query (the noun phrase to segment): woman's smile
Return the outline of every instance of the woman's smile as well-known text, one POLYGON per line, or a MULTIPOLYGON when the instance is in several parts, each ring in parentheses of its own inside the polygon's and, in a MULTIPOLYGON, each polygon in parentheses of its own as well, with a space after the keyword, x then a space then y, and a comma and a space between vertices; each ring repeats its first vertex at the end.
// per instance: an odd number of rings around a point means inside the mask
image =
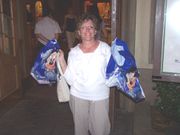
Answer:
POLYGON ((96 33, 96 31, 92 21, 90 20, 88 20, 84 22, 81 27, 79 31, 80 36, 81 34, 82 39, 94 39, 94 37, 96 33))

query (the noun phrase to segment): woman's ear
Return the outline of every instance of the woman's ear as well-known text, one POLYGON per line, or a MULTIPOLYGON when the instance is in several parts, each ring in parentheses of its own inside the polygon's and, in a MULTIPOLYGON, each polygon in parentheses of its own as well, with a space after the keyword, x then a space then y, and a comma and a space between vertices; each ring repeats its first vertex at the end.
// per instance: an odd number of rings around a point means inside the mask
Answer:
POLYGON ((78 30, 77 32, 80 37, 80 31, 78 30))
POLYGON ((95 36, 97 34, 97 30, 95 30, 95 36))

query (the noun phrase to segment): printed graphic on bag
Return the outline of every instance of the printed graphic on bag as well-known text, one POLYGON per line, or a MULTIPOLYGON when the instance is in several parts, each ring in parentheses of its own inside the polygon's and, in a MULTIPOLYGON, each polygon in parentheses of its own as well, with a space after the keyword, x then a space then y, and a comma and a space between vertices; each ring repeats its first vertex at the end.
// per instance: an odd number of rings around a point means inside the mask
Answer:
POLYGON ((30 73, 35 80, 40 84, 48 84, 55 83, 57 80, 57 72, 56 59, 57 53, 60 48, 60 46, 57 42, 56 40, 51 40, 41 49, 35 61, 30 73))

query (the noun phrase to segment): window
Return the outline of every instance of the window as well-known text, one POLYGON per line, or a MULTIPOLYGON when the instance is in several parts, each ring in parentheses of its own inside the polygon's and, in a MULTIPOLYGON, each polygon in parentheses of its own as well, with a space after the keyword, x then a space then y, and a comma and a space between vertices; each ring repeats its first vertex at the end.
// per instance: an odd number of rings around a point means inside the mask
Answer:
POLYGON ((153 79, 156 80, 179 82, 180 82, 180 52, 179 54, 180 46, 180 25, 179 27, 180 22, 180 18, 179 14, 180 10, 180 0, 158 0, 156 4, 156 11, 155 30, 155 34, 154 57, 156 61, 154 59, 153 79))
POLYGON ((180 0, 167 0, 165 6, 165 14, 164 21, 163 34, 163 38, 162 63, 162 72, 168 73, 179 74, 180 74, 180 52, 179 54, 180 46, 180 14, 179 16, 180 10, 180 0))
POLYGON ((12 0, 2 0, 1 2, 2 8, 1 6, 0 19, 1 23, 0 23, 2 27, 3 28, 0 28, 1 32, 0 30, 0 38, 2 39, 1 50, 4 54, 7 54, 14 55, 14 43, 15 45, 14 38, 14 27, 13 22, 12 5, 12 0))

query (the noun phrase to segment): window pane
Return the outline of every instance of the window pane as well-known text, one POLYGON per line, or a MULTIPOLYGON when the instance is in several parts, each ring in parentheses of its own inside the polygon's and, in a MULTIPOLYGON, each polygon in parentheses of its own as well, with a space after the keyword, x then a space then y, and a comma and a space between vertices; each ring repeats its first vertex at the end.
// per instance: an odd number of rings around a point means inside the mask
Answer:
POLYGON ((1 4, 0 21, 1 21, 0 23, 1 27, 0 25, 1 43, 0 48, 2 53, 12 55, 14 55, 14 52, 13 52, 15 44, 13 41, 14 37, 14 31, 13 22, 13 18, 12 14, 13 15, 11 11, 12 7, 12 0, 1 0, 2 3, 1 4))
POLYGON ((10 54, 14 55, 14 48, 15 44, 13 43, 15 43, 13 39, 14 38, 9 38, 9 50, 10 54))
POLYGON ((3 49, 5 54, 12 54, 13 56, 13 45, 14 47, 13 43, 13 39, 11 38, 6 37, 8 36, 4 36, 3 39, 3 49))
POLYGON ((9 43, 9 41, 6 35, 5 37, 4 35, 3 40, 3 45, 4 53, 6 54, 10 54, 9 43))
POLYGON ((7 17, 9 16, 3 15, 3 33, 9 36, 10 37, 12 37, 12 29, 11 18, 7 17))
POLYGON ((165 11, 164 29, 163 50, 162 68, 162 71, 168 73, 180 74, 180 52, 179 54, 180 46, 180 15, 179 17, 180 9, 180 0, 167 0, 165 11))
POLYGON ((10 0, 2 0, 3 12, 5 14, 10 17, 11 15, 11 9, 10 0))

